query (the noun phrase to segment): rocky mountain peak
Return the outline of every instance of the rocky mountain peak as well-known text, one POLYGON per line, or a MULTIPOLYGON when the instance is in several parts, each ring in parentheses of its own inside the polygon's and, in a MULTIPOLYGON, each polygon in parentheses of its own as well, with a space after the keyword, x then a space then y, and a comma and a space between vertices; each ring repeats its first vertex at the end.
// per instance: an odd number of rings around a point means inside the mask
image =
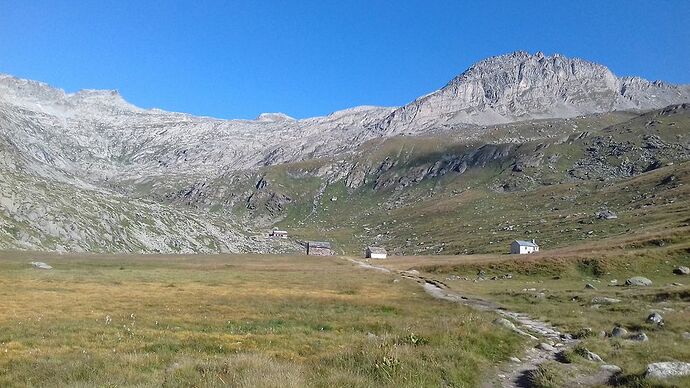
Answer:
POLYGON ((261 113, 256 119, 257 121, 264 122, 270 122, 291 121, 295 121, 295 119, 283 113, 278 112, 276 113, 261 113))
POLYGON ((541 51, 533 55, 523 51, 518 51, 509 54, 488 58, 477 63, 451 81, 449 85, 480 81, 484 87, 489 87, 505 89, 518 88, 514 91, 523 91, 533 86, 545 86, 549 84, 559 86, 575 79, 585 81, 589 79, 598 79, 615 89, 616 78, 610 70, 604 66, 594 63, 575 58, 571 59, 558 54, 546 57, 541 51))
POLYGON ((570 58, 557 54, 548 56, 539 51, 533 55, 524 51, 517 51, 512 53, 488 58, 477 63, 453 79, 444 87, 394 111, 378 126, 379 130, 389 133, 405 132, 413 128, 417 131, 472 125, 491 125, 532 119, 565 118, 588 114, 608 112, 616 110, 644 110, 660 108, 670 104, 690 101, 690 88, 656 81, 652 82, 639 78, 618 78, 605 66, 577 58, 570 58))

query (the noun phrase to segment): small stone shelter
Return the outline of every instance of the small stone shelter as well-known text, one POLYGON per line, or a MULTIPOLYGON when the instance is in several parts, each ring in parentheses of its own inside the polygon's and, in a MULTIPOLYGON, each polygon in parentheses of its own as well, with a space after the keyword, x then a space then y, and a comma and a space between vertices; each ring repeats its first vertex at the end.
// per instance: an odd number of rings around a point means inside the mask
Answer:
POLYGON ((510 254, 527 254, 537 252, 539 251, 539 245, 533 240, 529 241, 521 240, 516 240, 511 243, 510 248, 510 254))
POLYGON ((331 244, 328 242, 321 242, 311 241, 307 243, 307 255, 318 256, 329 256, 334 255, 331 244))
POLYGON ((379 259, 386 259, 387 257, 387 250, 381 247, 367 247, 365 252, 365 256, 366 258, 379 259))

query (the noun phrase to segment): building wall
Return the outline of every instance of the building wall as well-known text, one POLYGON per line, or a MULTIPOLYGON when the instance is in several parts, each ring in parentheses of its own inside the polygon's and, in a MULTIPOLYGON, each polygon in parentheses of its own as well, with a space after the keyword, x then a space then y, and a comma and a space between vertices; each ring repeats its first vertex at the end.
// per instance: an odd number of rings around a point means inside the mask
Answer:
POLYGON ((510 249, 510 253, 513 254, 527 254, 539 251, 538 247, 521 246, 518 244, 512 243, 510 249))
POLYGON ((511 244, 510 249, 510 253, 513 254, 520 254, 521 252, 521 248, 518 244, 512 243, 511 244))
POLYGON ((332 250, 327 248, 322 248, 310 247, 306 250, 308 255, 317 256, 330 256, 334 254, 332 250))
POLYGON ((367 253, 367 258, 378 259, 385 259, 387 258, 387 254, 375 253, 367 253))

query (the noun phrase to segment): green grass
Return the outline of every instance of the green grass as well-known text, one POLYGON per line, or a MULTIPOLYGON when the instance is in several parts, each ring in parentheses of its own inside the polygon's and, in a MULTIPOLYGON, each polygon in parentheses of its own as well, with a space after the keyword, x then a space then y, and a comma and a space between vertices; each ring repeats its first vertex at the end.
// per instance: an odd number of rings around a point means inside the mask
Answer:
POLYGON ((524 341, 510 332, 496 331, 490 323, 495 316, 430 298, 412 282, 392 283, 393 276, 359 269, 343 259, 265 256, 121 256, 49 255, 29 253, 3 253, 0 257, 0 367, 0 385, 23 386, 307 386, 476 386, 487 369, 519 351, 524 341), (56 269, 49 271, 34 270, 27 262, 37 259, 49 262, 56 269))
MULTIPOLYGON (((690 377, 662 382, 651 382, 644 378, 646 365, 653 362, 690 360, 690 341, 683 337, 690 321, 690 278, 673 274, 673 269, 680 265, 690 266, 690 229, 684 227, 667 231, 660 235, 634 235, 574 246, 527 256, 495 255, 448 257, 395 258, 386 262, 386 266, 397 269, 417 269, 426 276, 443 281, 452 290, 465 295, 482 297, 514 311, 523 312, 535 318, 548 322, 566 332, 574 334, 587 331, 592 333, 583 337, 580 347, 588 349, 600 355, 606 362, 620 366, 624 372, 618 377, 619 384, 626 386, 688 386, 690 377), (648 335, 650 341, 641 343, 615 338, 600 338, 599 331, 610 333, 614 326, 622 326, 632 333, 643 331, 648 335), (628 287, 623 285, 627 278, 641 275, 653 280, 651 287, 628 287), (652 311, 661 312, 666 324, 662 327, 644 322, 652 311), (595 295, 620 299, 621 303, 593 305, 592 300, 595 295), (483 270, 488 280, 474 282, 478 270, 483 270), (509 279, 489 280, 494 276, 508 274, 513 276, 509 279), (585 289, 587 283, 595 285, 596 289, 585 289), (536 297, 543 292, 545 297, 536 297)), ((541 386, 559 386, 550 378, 573 369, 551 363, 539 376, 541 386)), ((576 369, 597 372, 591 364, 573 352, 566 358, 577 363, 576 369)))

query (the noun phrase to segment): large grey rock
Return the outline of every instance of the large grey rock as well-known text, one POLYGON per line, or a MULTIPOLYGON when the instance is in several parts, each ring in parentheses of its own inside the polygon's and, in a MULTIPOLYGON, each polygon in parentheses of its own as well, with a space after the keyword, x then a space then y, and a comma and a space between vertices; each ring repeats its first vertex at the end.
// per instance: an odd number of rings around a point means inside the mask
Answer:
POLYGON ((632 335, 629 337, 630 340, 638 342, 644 342, 648 341, 648 337, 644 332, 640 332, 632 335))
POLYGON ((653 324, 662 325, 664 321, 662 316, 659 313, 655 312, 654 312, 647 317, 646 322, 649 323, 653 324))
POLYGON ((673 272, 674 273, 678 275, 690 275, 690 268, 686 266, 679 266, 674 269, 673 272))
POLYGON ((537 346, 538 349, 550 352, 555 352, 556 350, 557 349, 553 346, 549 344, 542 342, 543 343, 539 343, 537 346))
POLYGON ((581 353, 582 357, 590 361, 599 362, 603 362, 602 358, 598 355, 597 354, 592 352, 587 349, 583 349, 581 353))
POLYGON ((675 377, 690 376, 690 363, 684 362, 658 362, 656 363, 648 364, 646 370, 646 378, 666 379, 675 377))
POLYGON ((625 328, 618 326, 617 326, 612 329, 611 336, 617 338, 625 337, 628 333, 628 332, 625 328))
POLYGON ((600 366, 600 369, 607 371, 614 374, 616 373, 620 373, 622 370, 621 368, 616 365, 609 364, 605 364, 600 366))
POLYGON ((30 264, 34 267, 32 268, 48 270, 53 269, 53 267, 43 262, 31 262, 30 264))
POLYGON ((516 328, 513 322, 509 321, 508 319, 502 318, 498 318, 493 321, 493 324, 512 330, 515 330, 516 328))
POLYGON ((595 214, 598 219, 603 219, 607 220, 616 219, 618 218, 617 214, 612 211, 608 210, 601 210, 595 214))
POLYGON ((636 276, 630 278, 626 280, 625 285, 630 286, 651 286, 653 282, 649 279, 645 277, 640 276, 636 276))

